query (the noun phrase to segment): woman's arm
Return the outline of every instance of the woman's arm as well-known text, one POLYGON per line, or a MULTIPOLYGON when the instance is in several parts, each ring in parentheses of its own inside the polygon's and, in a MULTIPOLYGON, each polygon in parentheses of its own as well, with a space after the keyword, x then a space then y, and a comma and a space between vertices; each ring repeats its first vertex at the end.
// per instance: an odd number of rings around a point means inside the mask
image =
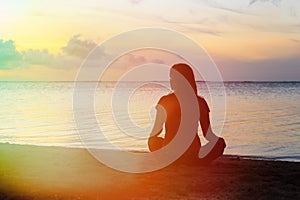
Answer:
POLYGON ((209 114, 210 110, 206 102, 202 97, 202 101, 203 101, 200 105, 200 123, 203 134, 205 138, 209 141, 215 141, 219 139, 219 137, 215 135, 213 131, 212 130, 210 120, 209 114))
POLYGON ((166 114, 165 110, 162 105, 157 104, 159 105, 155 108, 157 109, 156 116, 153 128, 149 137, 148 142, 148 146, 150 151, 155 151, 163 147, 164 139, 157 136, 162 132, 163 128, 163 126, 166 120, 166 114))
POLYGON ((162 106, 158 104, 156 107, 157 113, 156 111, 156 116, 154 124, 149 138, 156 137, 162 132, 164 123, 165 123, 166 119, 166 112, 163 106, 162 106))

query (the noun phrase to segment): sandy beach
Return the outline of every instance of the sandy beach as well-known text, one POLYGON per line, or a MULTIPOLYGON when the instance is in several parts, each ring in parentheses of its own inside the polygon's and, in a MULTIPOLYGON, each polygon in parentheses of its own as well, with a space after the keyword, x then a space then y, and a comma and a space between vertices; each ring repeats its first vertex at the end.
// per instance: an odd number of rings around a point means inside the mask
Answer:
POLYGON ((44 147, 24 145, 0 144, 0 199, 300 199, 300 163, 292 162, 259 160, 243 157, 225 155, 208 166, 191 166, 180 164, 170 166, 158 171, 142 174, 128 174, 113 170, 100 163, 95 159, 84 149, 75 149, 59 147, 44 147))

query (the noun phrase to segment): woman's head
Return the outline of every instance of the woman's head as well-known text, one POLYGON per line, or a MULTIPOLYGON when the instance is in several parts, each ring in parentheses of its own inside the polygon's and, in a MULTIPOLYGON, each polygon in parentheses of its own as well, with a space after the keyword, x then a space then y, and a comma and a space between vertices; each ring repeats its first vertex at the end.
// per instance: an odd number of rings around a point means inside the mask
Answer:
POLYGON ((182 63, 177 64, 173 65, 170 71, 170 82, 172 90, 176 91, 177 90, 184 89, 186 88, 182 88, 182 84, 179 80, 178 76, 182 75, 189 83, 192 88, 195 92, 197 95, 197 89, 194 74, 192 69, 189 65, 182 63))

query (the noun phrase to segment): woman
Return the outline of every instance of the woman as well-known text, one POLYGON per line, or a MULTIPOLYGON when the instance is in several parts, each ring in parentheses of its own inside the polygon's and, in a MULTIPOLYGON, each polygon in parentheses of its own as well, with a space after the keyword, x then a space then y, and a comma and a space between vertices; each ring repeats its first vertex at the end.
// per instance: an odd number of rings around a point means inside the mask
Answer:
POLYGON ((156 118, 152 132, 150 138, 149 136, 148 144, 150 151, 155 151, 170 143, 177 133, 180 125, 182 115, 181 114, 182 111, 180 105, 179 101, 176 94, 184 94, 184 91, 189 89, 183 84, 179 76, 183 77, 188 83, 193 90, 195 94, 199 108, 200 116, 197 120, 197 125, 199 120, 204 137, 208 140, 208 144, 201 148, 201 143, 198 134, 196 134, 191 144, 187 150, 183 154, 179 160, 190 162, 197 162, 208 163, 212 161, 223 154, 224 150, 226 146, 224 139, 216 136, 213 132, 210 125, 209 113, 210 111, 207 103, 204 98, 197 95, 197 89, 193 71, 187 64, 180 63, 173 66, 170 71, 170 82, 171 88, 173 92, 167 95, 162 97, 158 102, 156 109, 157 109, 156 118), (208 148, 210 152, 203 158, 199 159, 199 155, 200 147, 203 151, 203 149, 208 148), (165 125, 165 138, 158 137, 162 130, 165 125))

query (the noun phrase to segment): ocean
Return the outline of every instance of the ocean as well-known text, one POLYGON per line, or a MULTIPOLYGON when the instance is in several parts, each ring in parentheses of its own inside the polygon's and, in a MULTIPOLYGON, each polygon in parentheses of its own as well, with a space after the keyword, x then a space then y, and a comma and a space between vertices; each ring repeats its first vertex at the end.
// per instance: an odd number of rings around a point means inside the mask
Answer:
MULTIPOLYGON (((215 132, 225 138, 227 146, 224 154, 230 154, 293 161, 300 162, 300 82, 225 82, 224 86, 226 94, 226 107, 213 107, 212 99, 217 102, 222 100, 222 83, 210 82, 210 88, 209 93, 205 82, 197 82, 198 94, 205 98, 211 108, 211 117, 212 127, 215 132)), ((0 142, 4 143, 85 148, 80 138, 81 131, 77 126, 74 119, 74 109, 79 109, 84 117, 87 108, 73 108, 74 82, 0 82, 0 142)), ((155 113, 155 105, 159 98, 170 91, 162 86, 163 82, 144 83, 140 82, 127 82, 119 83, 119 90, 114 89, 115 82, 100 82, 94 92, 95 98, 94 107, 97 124, 92 124, 88 114, 83 123, 86 125, 89 141, 84 144, 94 148, 108 148, 107 142, 112 143, 119 148, 127 150, 147 150, 147 136, 150 132, 155 113), (100 142, 93 139, 97 133, 97 125, 106 137, 106 141, 100 142), (142 130, 140 135, 136 134, 136 130, 142 130), (130 99, 126 99, 129 92, 130 99)), ((199 128, 199 133, 202 143, 206 143, 199 128)), ((83 82, 87 89, 91 83, 83 82)))

